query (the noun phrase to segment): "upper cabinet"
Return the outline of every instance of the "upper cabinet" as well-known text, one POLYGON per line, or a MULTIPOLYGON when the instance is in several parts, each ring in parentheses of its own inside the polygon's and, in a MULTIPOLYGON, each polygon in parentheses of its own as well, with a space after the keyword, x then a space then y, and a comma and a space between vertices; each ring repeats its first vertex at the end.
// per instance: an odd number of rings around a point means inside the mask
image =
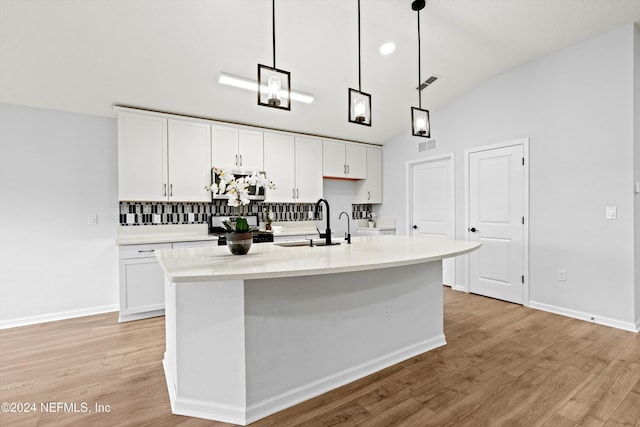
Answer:
POLYGON ((323 176, 330 178, 365 179, 367 175, 366 164, 366 147, 360 144, 354 144, 342 142, 325 140, 323 143, 323 176))
POLYGON ((375 147, 366 147, 366 156, 367 178, 358 184, 358 191, 356 199, 356 203, 371 204, 377 204, 382 203, 382 149, 375 147))
POLYGON ((118 112, 118 161, 119 199, 134 201, 207 201, 211 196, 202 189, 211 179, 208 175, 210 168, 210 127, 207 123, 174 120, 152 115, 124 112, 118 112))
POLYGON ((276 133, 264 133, 264 162, 265 170, 269 177, 275 184, 276 188, 272 190, 267 190, 266 202, 314 202, 321 198, 323 190, 322 183, 322 141, 314 138, 297 137, 276 133))
POLYGON ((203 189, 205 185, 210 184, 211 178, 210 174, 211 164, 211 126, 207 123, 176 120, 168 119, 168 155, 169 177, 168 201, 211 201, 211 194, 203 189))
POLYGON ((118 116, 118 170, 119 200, 167 201, 168 170, 167 159, 167 119, 140 114, 120 112, 118 116))
POLYGON ((251 171, 261 171, 264 169, 263 152, 263 132, 227 126, 212 125, 212 150, 211 157, 213 166, 224 169, 251 171))

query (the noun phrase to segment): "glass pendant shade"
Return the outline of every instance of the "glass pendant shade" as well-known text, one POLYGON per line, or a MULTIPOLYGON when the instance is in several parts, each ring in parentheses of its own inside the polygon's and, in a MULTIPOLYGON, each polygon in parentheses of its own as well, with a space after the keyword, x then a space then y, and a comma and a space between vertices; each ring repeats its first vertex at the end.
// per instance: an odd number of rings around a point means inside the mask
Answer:
POLYGON ((372 95, 349 88, 348 93, 349 116, 348 121, 354 123, 369 126, 371 126, 371 96, 372 95))
POLYGON ((290 81, 290 72, 258 64, 258 105, 266 106, 280 109, 291 110, 290 81))
POLYGON ((430 138, 430 118, 429 111, 414 107, 411 107, 412 134, 412 135, 421 137, 430 138))

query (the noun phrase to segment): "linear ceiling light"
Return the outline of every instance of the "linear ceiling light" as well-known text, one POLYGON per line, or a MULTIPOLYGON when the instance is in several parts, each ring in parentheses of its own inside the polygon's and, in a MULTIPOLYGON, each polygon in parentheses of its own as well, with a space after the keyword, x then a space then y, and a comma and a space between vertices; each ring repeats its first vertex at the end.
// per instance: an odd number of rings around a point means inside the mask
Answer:
POLYGON ((371 95, 361 91, 361 41, 360 18, 360 0, 358 0, 358 58, 359 80, 359 86, 358 90, 350 88, 348 90, 348 121, 354 123, 362 125, 371 126, 371 95))
POLYGON ((421 92, 427 85, 423 86, 421 82, 421 59, 420 36, 420 11, 424 8, 426 3, 425 0, 414 0, 411 5, 412 9, 417 12, 418 44, 418 86, 417 88, 419 96, 419 108, 411 107, 412 135, 421 137, 430 138, 430 115, 428 110, 422 109, 421 102, 421 92))
MULTIPOLYGON (((254 80, 220 71, 218 82, 222 84, 252 91, 257 92, 258 88, 258 83, 254 80)), ((291 100, 306 103, 312 103, 314 99, 314 95, 298 91, 290 90, 290 96, 291 100)), ((262 85, 261 94, 268 95, 268 85, 262 85)), ((288 94, 284 94, 285 98, 289 96, 288 94)))

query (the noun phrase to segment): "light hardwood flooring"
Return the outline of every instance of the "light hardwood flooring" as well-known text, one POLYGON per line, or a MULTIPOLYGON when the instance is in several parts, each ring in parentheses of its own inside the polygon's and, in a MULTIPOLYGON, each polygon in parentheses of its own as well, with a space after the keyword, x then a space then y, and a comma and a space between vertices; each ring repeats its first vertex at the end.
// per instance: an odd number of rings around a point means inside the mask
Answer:
MULTIPOLYGON (((254 423, 253 426, 555 426, 640 426, 640 335, 559 316, 487 298, 452 291, 445 288, 445 332, 448 344, 254 423)), ((0 413, 0 426, 222 426, 226 424, 172 415, 161 362, 164 349, 164 317, 120 324, 114 313, 0 331, 0 402, 37 403, 36 413, 0 413), (92 412, 43 412, 39 405, 43 403, 76 403, 80 411, 84 401, 92 412), (109 406, 110 412, 96 413, 95 404, 109 406)))

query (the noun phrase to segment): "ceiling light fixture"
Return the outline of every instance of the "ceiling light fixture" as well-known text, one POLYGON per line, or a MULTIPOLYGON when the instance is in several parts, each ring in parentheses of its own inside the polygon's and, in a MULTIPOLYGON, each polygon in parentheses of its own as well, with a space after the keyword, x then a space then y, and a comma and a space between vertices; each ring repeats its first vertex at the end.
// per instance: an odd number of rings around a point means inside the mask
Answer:
MULTIPOLYGON (((253 92, 257 92, 259 87, 257 81, 252 79, 231 74, 221 71, 219 76, 218 83, 235 87, 253 91, 253 92)), ((303 92, 291 90, 290 93, 290 97, 292 101, 297 101, 309 104, 314 101, 314 96, 315 95, 303 92)), ((268 92, 267 86, 262 86, 262 90, 266 96, 268 92)))
POLYGON ((275 25, 275 0, 272 0, 272 28, 273 50, 273 67, 269 67, 258 63, 258 84, 261 89, 258 93, 258 105, 287 110, 291 110, 290 83, 290 72, 276 68, 276 48, 275 25))
POLYGON ((367 126, 371 126, 371 95, 361 91, 361 39, 360 16, 360 0, 358 0, 358 57, 359 79, 359 86, 358 90, 350 88, 348 90, 348 121, 354 123, 367 126))
POLYGON ((430 138, 430 115, 428 110, 422 109, 421 102, 421 91, 427 86, 423 86, 421 82, 421 57, 420 34, 420 12, 426 5, 426 0, 414 0, 411 5, 412 9, 417 12, 418 44, 418 81, 419 107, 411 107, 412 135, 421 137, 430 138))
POLYGON ((394 43, 392 42, 388 42, 381 45, 379 50, 381 54, 386 55, 388 55, 394 52, 396 47, 394 43))

